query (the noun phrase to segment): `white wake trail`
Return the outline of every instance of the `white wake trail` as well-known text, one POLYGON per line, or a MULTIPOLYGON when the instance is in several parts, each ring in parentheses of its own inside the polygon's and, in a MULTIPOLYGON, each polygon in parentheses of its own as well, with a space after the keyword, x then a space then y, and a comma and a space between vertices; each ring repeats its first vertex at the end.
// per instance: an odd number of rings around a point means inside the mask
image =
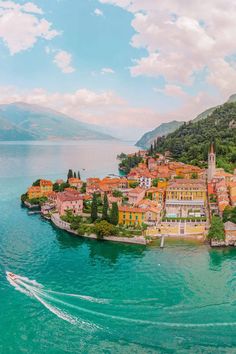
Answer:
MULTIPOLYGON (((7 279, 9 282, 16 290, 21 292, 28 296, 35 298, 37 300, 51 312, 60 318, 68 322, 73 325, 75 325, 84 330, 88 330, 93 332, 102 328, 90 322, 84 321, 75 316, 73 316, 55 306, 52 305, 43 299, 42 296, 47 297, 53 301, 55 301, 55 298, 45 295, 43 288, 43 286, 35 281, 31 281, 27 278, 18 276, 13 280, 7 275, 7 279)), ((58 302, 67 306, 69 305, 62 301, 58 301, 58 302)))
MULTIPOLYGON (((45 290, 43 286, 35 281, 32 281, 27 278, 14 275, 14 279, 7 275, 7 279, 12 286, 17 290, 31 297, 33 297, 37 300, 50 311, 58 317, 72 324, 78 326, 82 329, 93 331, 105 329, 89 321, 84 321, 77 317, 71 315, 55 306, 51 305, 49 301, 57 303, 74 309, 82 312, 91 314, 95 316, 131 323, 143 325, 149 325, 170 328, 195 328, 234 327, 236 326, 236 322, 222 322, 200 323, 187 323, 165 322, 150 321, 150 320, 130 318, 114 315, 88 309, 68 303, 49 295, 54 294, 72 297, 76 297, 88 301, 101 303, 111 303, 113 300, 105 299, 97 299, 92 297, 80 295, 63 293, 49 290, 45 290)), ((154 300, 153 298, 148 300, 154 300)), ((130 300, 124 300, 125 302, 130 300)))

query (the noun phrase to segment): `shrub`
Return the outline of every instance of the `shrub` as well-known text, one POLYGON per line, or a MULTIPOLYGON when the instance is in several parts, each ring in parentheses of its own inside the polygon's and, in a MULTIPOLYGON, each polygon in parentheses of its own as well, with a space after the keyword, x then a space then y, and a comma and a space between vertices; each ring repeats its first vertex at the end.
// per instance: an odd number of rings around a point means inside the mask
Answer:
POLYGON ((224 240, 225 238, 224 230, 224 226, 223 222, 219 216, 213 216, 212 219, 211 226, 208 233, 208 239, 211 240, 224 240))
POLYGON ((93 228, 93 232, 99 237, 97 238, 102 238, 105 236, 117 235, 118 231, 116 227, 105 220, 103 220, 101 221, 96 223, 93 228))

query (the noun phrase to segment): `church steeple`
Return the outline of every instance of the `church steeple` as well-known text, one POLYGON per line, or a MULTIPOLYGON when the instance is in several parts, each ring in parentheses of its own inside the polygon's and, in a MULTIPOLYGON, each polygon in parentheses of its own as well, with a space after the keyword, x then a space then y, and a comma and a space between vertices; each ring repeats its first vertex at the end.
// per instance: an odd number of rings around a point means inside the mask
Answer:
POLYGON ((213 178, 215 174, 216 170, 216 155, 214 149, 214 145, 212 142, 210 148, 208 155, 208 181, 210 182, 213 178))

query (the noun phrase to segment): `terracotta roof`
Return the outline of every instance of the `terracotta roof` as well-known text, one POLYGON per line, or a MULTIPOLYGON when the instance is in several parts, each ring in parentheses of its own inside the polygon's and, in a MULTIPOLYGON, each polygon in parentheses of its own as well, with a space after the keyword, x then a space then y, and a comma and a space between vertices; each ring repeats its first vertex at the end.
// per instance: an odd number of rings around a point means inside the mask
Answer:
POLYGON ((79 193, 75 191, 74 193, 67 191, 65 192, 61 192, 57 193, 57 197, 61 202, 68 201, 75 201, 82 200, 83 198, 79 193))
POLYGON ((141 213, 145 213, 145 210, 144 209, 135 207, 121 206, 120 208, 119 206, 119 211, 122 212, 141 213))
POLYGON ((28 188, 28 192, 41 192, 41 190, 40 186, 32 186, 28 188))
POLYGON ((44 179, 40 180, 40 186, 51 186, 54 184, 49 180, 42 180, 44 179))
POLYGON ((69 178, 68 182, 70 183, 68 184, 75 183, 82 183, 81 179, 77 178, 69 178))
POLYGON ((134 188, 134 189, 129 191, 129 194, 139 194, 144 192, 145 190, 138 186, 139 187, 134 188))
POLYGON ((185 179, 184 179, 177 179, 169 181, 167 189, 168 188, 201 188, 206 189, 206 185, 204 180, 185 179))

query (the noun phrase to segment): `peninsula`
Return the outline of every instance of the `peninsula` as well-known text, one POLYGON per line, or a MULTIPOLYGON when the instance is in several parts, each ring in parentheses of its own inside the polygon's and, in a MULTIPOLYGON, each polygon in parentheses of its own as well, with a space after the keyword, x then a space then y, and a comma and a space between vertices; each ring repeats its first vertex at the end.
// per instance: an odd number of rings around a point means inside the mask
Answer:
POLYGON ((38 207, 43 217, 51 220, 54 225, 69 232, 80 236, 128 243, 147 244, 158 237, 162 239, 166 237, 199 239, 204 242, 209 241, 212 246, 219 246, 236 245, 236 169, 232 175, 221 168, 216 169, 216 156, 213 143, 211 144, 208 155, 208 165, 207 169, 173 160, 168 151, 163 154, 157 153, 154 145, 150 149, 127 155, 123 153, 117 157, 120 161, 119 168, 125 176, 100 178, 90 177, 82 181, 79 172, 68 171, 66 182, 61 179, 54 181, 41 179, 35 181, 21 197, 22 202, 31 209, 38 207))

